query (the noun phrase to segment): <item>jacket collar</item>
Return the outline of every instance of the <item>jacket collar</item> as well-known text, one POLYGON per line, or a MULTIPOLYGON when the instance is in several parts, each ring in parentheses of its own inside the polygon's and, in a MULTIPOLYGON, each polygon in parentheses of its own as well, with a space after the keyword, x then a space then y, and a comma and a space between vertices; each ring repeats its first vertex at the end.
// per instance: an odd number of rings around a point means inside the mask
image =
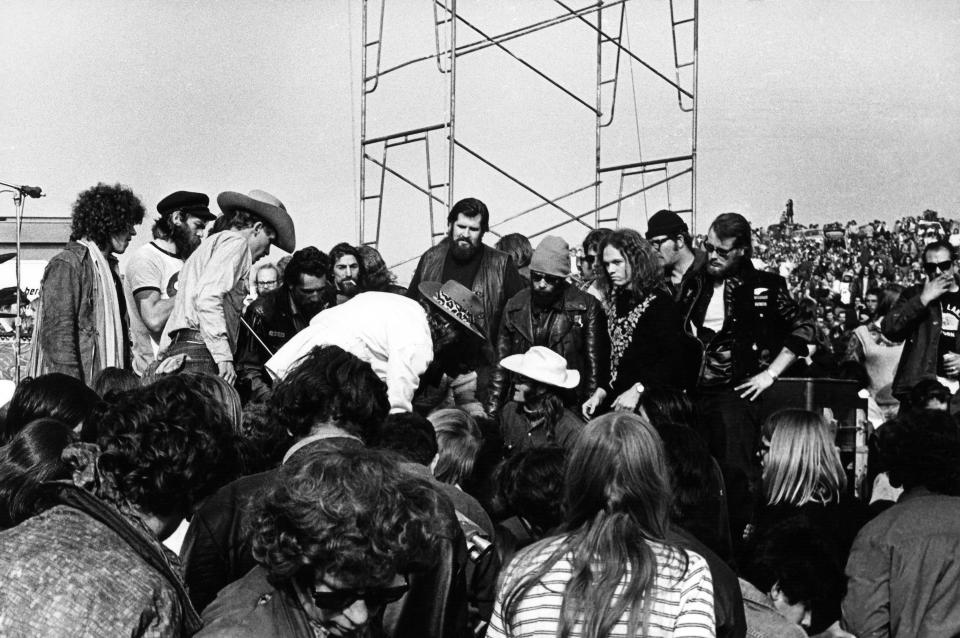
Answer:
POLYGON ((311 435, 299 440, 288 449, 283 458, 282 463, 284 464, 298 452, 308 446, 319 441, 328 440, 332 442, 337 441, 345 441, 355 442, 362 446, 363 444, 362 440, 355 436, 349 434, 344 431, 334 427, 328 427, 321 432, 311 435))
POLYGON ((76 509, 90 516, 113 531, 123 539, 137 555, 164 577, 175 591, 183 613, 183 626, 185 635, 192 635, 203 626, 199 615, 192 604, 179 574, 179 569, 172 566, 159 540, 136 527, 114 507, 85 490, 67 481, 56 481, 44 484, 44 490, 55 498, 56 502, 76 509))

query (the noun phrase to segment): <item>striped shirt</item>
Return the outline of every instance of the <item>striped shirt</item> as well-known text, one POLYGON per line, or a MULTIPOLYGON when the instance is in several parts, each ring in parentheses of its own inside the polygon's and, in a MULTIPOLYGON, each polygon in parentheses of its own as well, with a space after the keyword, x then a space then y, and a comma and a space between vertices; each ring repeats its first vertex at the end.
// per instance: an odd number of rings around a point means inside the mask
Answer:
MULTIPOLYGON (((651 591, 653 596, 645 637, 715 638, 715 625, 713 588, 710 570, 704 558, 695 552, 687 551, 688 563, 685 569, 678 553, 685 550, 669 548, 661 543, 649 542, 657 563, 656 577, 651 591)), ((508 624, 503 617, 503 603, 508 592, 524 577, 537 569, 562 542, 563 537, 554 537, 537 543, 516 556, 507 568, 496 601, 486 638, 555 638, 558 634, 563 593, 573 574, 570 556, 563 557, 531 588, 524 594, 508 624)), ((612 638, 628 637, 627 626, 629 612, 628 608, 608 636, 612 638)), ((582 637, 582 624, 578 621, 571 634, 571 638, 582 637)), ((626 579, 618 586, 617 596, 625 589, 626 579)))

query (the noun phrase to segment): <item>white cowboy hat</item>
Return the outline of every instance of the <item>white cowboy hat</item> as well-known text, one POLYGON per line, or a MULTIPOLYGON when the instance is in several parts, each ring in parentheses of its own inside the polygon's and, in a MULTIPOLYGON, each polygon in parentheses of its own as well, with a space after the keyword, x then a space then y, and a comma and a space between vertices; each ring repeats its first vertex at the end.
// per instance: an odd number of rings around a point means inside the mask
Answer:
POLYGON ((506 369, 542 383, 567 389, 576 387, 580 381, 580 371, 567 369, 567 363, 564 357, 548 348, 541 346, 533 346, 526 353, 508 356, 500 361, 500 365, 506 369))
POLYGON ((296 241, 294 224, 283 203, 276 197, 264 191, 258 190, 253 190, 247 195, 231 191, 221 192, 217 198, 217 203, 224 213, 237 209, 245 210, 270 224, 276 232, 276 239, 274 243, 277 247, 289 253, 294 253, 296 241))

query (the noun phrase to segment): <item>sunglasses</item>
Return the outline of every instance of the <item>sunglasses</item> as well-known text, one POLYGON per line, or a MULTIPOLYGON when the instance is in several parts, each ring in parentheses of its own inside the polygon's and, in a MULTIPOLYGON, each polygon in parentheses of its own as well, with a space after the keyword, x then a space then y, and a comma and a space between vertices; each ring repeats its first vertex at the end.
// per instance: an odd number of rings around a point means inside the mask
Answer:
POLYGON ((310 593, 316 608, 327 610, 341 610, 349 608, 358 600, 363 600, 369 608, 378 608, 398 600, 409 590, 409 583, 391 587, 367 589, 337 589, 330 591, 318 591, 314 590, 310 593))
POLYGON ((531 270, 530 274, 532 283, 541 280, 545 281, 549 285, 554 286, 558 285, 565 280, 561 277, 549 275, 531 270))
POLYGON ((592 265, 596 259, 596 255, 583 255, 579 257, 579 261, 592 265))
MULTIPOLYGON (((676 239, 673 237, 661 237, 663 238, 658 238, 647 240, 655 249, 659 250, 664 242, 676 239)), ((721 254, 722 257, 726 255, 721 254)))
POLYGON ((725 259, 734 251, 740 249, 740 247, 735 247, 726 249, 705 241, 703 244, 704 249, 708 255, 715 252, 720 258, 725 259))
POLYGON ((932 275, 937 273, 938 271, 945 272, 950 269, 953 264, 952 259, 939 262, 926 262, 923 264, 923 268, 926 273, 932 275))

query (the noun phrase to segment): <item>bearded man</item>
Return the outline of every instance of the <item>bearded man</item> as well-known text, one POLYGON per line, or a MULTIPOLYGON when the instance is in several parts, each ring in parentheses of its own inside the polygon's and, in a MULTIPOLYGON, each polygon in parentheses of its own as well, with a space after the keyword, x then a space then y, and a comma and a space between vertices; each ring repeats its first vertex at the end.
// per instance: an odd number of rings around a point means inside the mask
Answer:
POLYGON ((336 292, 336 304, 340 305, 357 295, 362 290, 360 284, 366 275, 362 257, 358 249, 347 243, 343 242, 336 245, 331 249, 330 256, 331 265, 329 279, 334 285, 336 292))
MULTIPOLYGON (((562 238, 547 235, 534 251, 530 264, 531 285, 510 299, 506 304, 498 338, 496 354, 498 360, 525 353, 534 346, 546 347, 562 356, 570 368, 577 371, 581 382, 576 389, 564 393, 565 403, 569 406, 580 405, 590 397, 598 387, 605 387, 609 373, 609 339, 606 329, 606 319, 599 302, 591 295, 571 285, 570 248, 562 238)), ((492 372, 486 410, 492 416, 497 415, 505 400, 508 372, 501 366, 492 372)))
POLYGON ((208 209, 209 199, 206 194, 183 191, 178 191, 163 198, 156 206, 160 216, 154 224, 152 231, 154 239, 134 252, 127 265, 124 284, 127 306, 133 310, 129 314, 132 340, 133 370, 141 376, 148 365, 156 359, 164 327, 173 309, 180 271, 184 262, 200 244, 205 225, 216 216, 208 209))
POLYGON ((447 237, 437 245, 427 250, 421 257, 408 289, 408 296, 415 299, 418 295, 420 282, 445 282, 452 279, 473 290, 483 302, 487 336, 495 343, 503 308, 507 300, 523 289, 523 282, 511 257, 504 253, 482 243, 483 236, 489 228, 489 211, 483 202, 474 198, 468 198, 459 201, 452 207, 447 217, 448 227, 447 237))
POLYGON ((320 312, 334 305, 334 293, 327 279, 330 268, 330 258, 317 248, 310 246, 297 251, 292 257, 284 270, 282 283, 278 288, 262 294, 248 306, 243 315, 243 324, 239 332, 237 354, 236 358, 241 396, 260 402, 265 400, 270 391, 269 378, 263 367, 266 361, 295 335, 309 325, 310 320, 320 312))
POLYGON ((562 392, 575 387, 580 383, 580 374, 575 370, 569 370, 563 357, 550 349, 540 346, 534 346, 524 353, 511 355, 501 360, 500 365, 514 374, 513 393, 512 399, 504 407, 499 421, 505 456, 511 456, 534 447, 557 445, 569 450, 584 423, 581 418, 563 405, 562 392))

